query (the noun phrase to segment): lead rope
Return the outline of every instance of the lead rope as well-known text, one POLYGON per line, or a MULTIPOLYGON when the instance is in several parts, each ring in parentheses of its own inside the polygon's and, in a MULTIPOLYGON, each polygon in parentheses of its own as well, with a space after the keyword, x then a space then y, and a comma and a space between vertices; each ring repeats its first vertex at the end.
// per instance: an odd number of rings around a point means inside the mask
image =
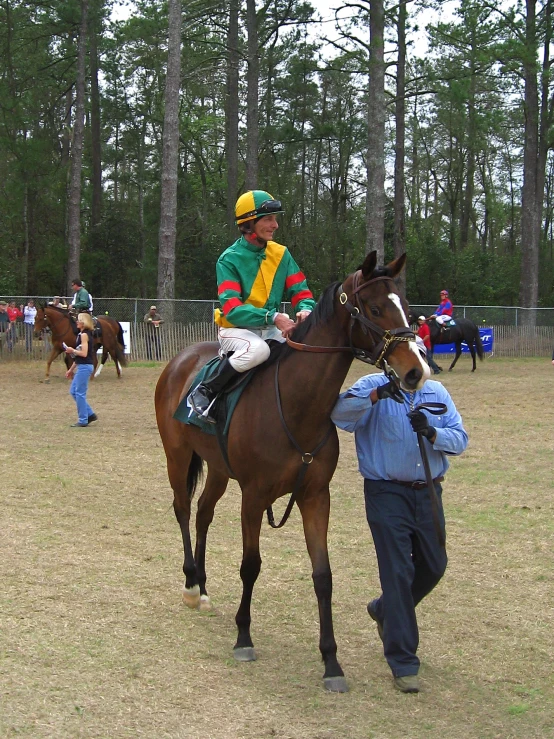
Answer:
MULTIPOLYGON (((424 467, 428 489, 429 487, 433 521, 440 547, 445 547, 445 533, 439 517, 439 499, 435 487, 430 468, 427 451, 423 435, 417 431, 418 444, 424 467)), ((410 411, 426 410, 433 415, 438 415, 446 413, 447 409, 445 404, 437 402, 422 403, 414 407, 414 393, 410 393, 410 411)))
POLYGON ((280 360, 276 362, 275 381, 275 387, 277 407, 282 425, 291 443, 301 455, 302 464, 300 468, 296 479, 285 511, 279 524, 276 525, 271 505, 266 510, 268 523, 273 529, 281 528, 286 522, 296 501, 296 497, 304 479, 309 465, 312 463, 315 456, 323 447, 327 441, 333 429, 333 425, 331 423, 326 434, 312 452, 304 452, 299 445, 287 426, 284 416, 280 397, 278 377, 280 360))

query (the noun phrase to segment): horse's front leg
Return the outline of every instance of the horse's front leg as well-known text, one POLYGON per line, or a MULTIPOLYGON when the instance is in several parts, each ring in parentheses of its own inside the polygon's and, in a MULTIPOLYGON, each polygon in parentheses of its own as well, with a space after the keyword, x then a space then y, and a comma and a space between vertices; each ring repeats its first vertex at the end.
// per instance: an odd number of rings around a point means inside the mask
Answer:
POLYGON ((51 352, 47 361, 47 365, 45 377, 43 382, 49 383, 50 379, 50 370, 52 362, 61 354, 63 350, 59 347, 53 345, 51 352))
POLYGON ((348 692, 348 688, 343 671, 337 659, 337 646, 334 634, 332 611, 332 575, 328 556, 327 537, 330 503, 329 486, 310 492, 309 496, 304 496, 297 501, 302 515, 306 542, 312 565, 312 574, 315 592, 317 597, 320 623, 320 641, 319 646, 325 666, 324 679, 324 688, 333 692, 348 692))
POLYGON ((240 570, 240 575, 243 585, 241 602, 235 619, 238 630, 237 640, 234 649, 234 657, 239 661, 254 661, 256 657, 250 632, 251 618, 251 604, 253 589, 261 568, 261 560, 259 542, 263 511, 257 504, 257 490, 250 497, 243 489, 241 517, 242 521, 243 555, 240 570))
POLYGON ((454 359, 450 366, 448 371, 451 371, 454 367, 462 353, 461 343, 457 343, 456 346, 456 354, 454 359))

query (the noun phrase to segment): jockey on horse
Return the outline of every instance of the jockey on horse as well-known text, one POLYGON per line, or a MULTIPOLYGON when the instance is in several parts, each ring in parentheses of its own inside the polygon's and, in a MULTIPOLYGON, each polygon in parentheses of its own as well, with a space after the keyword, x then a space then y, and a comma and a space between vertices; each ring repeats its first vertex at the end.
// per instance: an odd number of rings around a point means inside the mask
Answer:
POLYGON ((304 275, 286 247, 272 240, 278 225, 276 215, 284 212, 281 203, 265 191, 253 190, 240 195, 235 207, 235 221, 242 235, 236 242, 222 253, 217 262, 216 273, 221 309, 216 309, 214 319, 218 327, 218 337, 221 345, 220 354, 223 358, 216 376, 198 386, 190 397, 194 411, 208 421, 214 423, 209 411, 217 395, 236 377, 267 360, 270 353, 267 339, 282 341, 297 324, 285 313, 279 312, 281 303, 286 300, 291 302, 298 322, 304 321, 316 305, 304 275))
POLYGON ((69 307, 70 314, 75 318, 80 313, 86 313, 91 314, 92 310, 91 299, 87 290, 85 289, 84 284, 80 279, 77 278, 72 281, 72 289, 74 293, 73 299, 69 307))
POLYGON ((441 330, 447 328, 452 319, 452 315, 454 306, 449 298, 449 294, 447 290, 441 290, 440 297, 441 301, 434 313, 430 316, 428 320, 434 319, 441 329, 441 330))

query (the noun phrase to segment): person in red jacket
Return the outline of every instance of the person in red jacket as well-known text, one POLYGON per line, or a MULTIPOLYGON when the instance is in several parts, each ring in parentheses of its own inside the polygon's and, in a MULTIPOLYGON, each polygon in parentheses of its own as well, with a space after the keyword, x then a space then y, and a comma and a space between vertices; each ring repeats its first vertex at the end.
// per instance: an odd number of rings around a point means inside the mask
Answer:
POLYGON ((428 327, 426 316, 419 316, 417 320, 419 328, 418 329, 418 335, 423 341, 427 351, 427 355, 426 358, 430 368, 433 370, 434 374, 439 374, 442 370, 435 362, 433 358, 433 353, 429 325, 428 327))
POLYGON ((7 346, 9 351, 11 351, 17 339, 17 332, 16 323, 18 318, 23 319, 23 313, 16 305, 16 301, 11 301, 7 308, 7 312, 9 320, 9 327, 7 335, 7 346))

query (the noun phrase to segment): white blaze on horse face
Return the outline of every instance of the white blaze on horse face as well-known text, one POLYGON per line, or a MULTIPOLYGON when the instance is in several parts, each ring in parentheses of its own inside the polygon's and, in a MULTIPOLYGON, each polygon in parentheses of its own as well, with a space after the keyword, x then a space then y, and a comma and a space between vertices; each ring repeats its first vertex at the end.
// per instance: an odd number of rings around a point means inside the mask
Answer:
MULTIPOLYGON (((408 344, 409 349, 414 353, 422 369, 423 375, 417 387, 422 387, 425 381, 431 377, 429 366, 422 357, 415 341, 410 341, 408 344)), ((409 327, 409 323, 405 312, 402 306, 401 300, 399 295, 395 293, 391 293, 387 296, 398 309, 403 321, 405 327, 409 327)))

